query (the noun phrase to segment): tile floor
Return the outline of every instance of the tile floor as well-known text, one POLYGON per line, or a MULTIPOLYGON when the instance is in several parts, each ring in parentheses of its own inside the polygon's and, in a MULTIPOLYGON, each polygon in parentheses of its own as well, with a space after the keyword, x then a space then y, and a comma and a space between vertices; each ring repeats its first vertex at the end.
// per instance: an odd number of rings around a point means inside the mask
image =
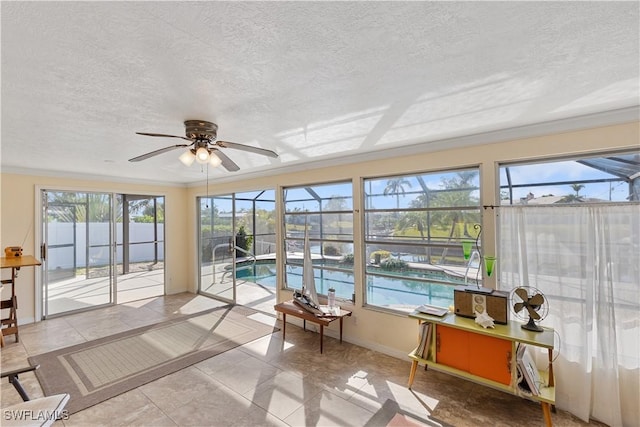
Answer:
MULTIPOLYGON (((149 426, 384 426, 398 413, 421 426, 543 426, 542 412, 538 404, 430 370, 418 372, 412 391, 406 388, 410 362, 391 357, 326 336, 324 354, 320 354, 317 334, 289 324, 285 343, 280 332, 267 336, 140 387, 70 416, 68 420, 58 421, 56 425, 73 426, 128 425, 149 426)), ((8 345, 1 350, 2 371, 26 366, 28 356, 207 309, 220 304, 208 298, 186 293, 148 299, 53 319, 20 327, 20 343, 14 343, 14 336, 8 337, 8 345)), ((554 426, 603 426, 597 422, 585 423, 559 409, 553 416, 554 426)), ((31 397, 43 396, 35 375, 29 373, 20 377, 31 397)), ((6 379, 2 384, 1 406, 19 402, 20 398, 6 379)), ((280 324, 269 312, 254 316, 262 321, 280 324)))

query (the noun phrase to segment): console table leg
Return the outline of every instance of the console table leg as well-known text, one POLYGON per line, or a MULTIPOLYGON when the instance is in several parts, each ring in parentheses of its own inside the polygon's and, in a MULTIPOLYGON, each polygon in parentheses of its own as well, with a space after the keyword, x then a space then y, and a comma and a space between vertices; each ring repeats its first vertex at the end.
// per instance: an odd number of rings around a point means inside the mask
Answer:
POLYGON ((408 388, 411 389, 415 376, 418 365, 418 361, 413 359, 409 379, 408 388))
POLYGON ((286 313, 282 313, 283 317, 282 323, 283 325, 283 330, 282 328, 283 334, 283 342, 285 341, 286 329, 286 313))
POLYGON ((324 333, 323 331, 324 327, 321 323, 320 326, 320 349, 321 355, 323 352, 323 339, 324 333))
POLYGON ((340 324, 339 323, 340 329, 340 342, 342 345, 343 325, 343 318, 342 316, 339 320, 340 324))
POLYGON ((544 419, 546 427, 552 427, 552 423, 550 409, 550 404, 546 402, 541 402, 541 404, 543 412, 544 419))

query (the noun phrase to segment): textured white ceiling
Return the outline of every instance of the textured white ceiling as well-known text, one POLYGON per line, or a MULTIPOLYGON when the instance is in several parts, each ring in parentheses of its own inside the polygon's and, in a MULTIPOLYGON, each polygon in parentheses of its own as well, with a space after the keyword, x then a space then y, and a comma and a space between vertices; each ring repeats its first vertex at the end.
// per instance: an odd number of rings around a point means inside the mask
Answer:
POLYGON ((1 164, 3 170, 30 168, 67 173, 110 176, 119 179, 188 183, 204 180, 200 166, 184 167, 177 159, 180 149, 135 164, 127 159, 181 142, 177 139, 136 136, 135 131, 184 135, 184 119, 214 120, 219 126, 218 138, 278 151, 278 160, 229 149, 224 152, 242 168, 233 174, 221 168, 210 171, 210 177, 244 176, 399 147, 639 105, 640 92, 639 2, 398 2, 1 2, 2 129, 1 164))

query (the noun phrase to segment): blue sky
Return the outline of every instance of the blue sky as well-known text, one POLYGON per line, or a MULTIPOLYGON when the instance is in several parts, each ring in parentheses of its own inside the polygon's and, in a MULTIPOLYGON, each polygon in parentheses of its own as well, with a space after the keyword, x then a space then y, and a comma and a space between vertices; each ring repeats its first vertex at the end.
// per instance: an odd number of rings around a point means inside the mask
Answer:
MULTIPOLYGON (((612 175, 573 161, 561 161, 538 164, 524 165, 509 165, 513 185, 519 184, 569 181, 578 183, 583 180, 615 178, 612 175)), ((616 201, 624 201, 628 195, 628 184, 619 182, 612 183, 597 183, 585 184, 585 188, 578 193, 582 197, 616 201)), ((569 184, 564 185, 549 185, 527 188, 514 188, 514 200, 524 197, 531 191, 536 198, 545 195, 563 196, 576 193, 569 184)), ((500 175, 501 186, 507 184, 505 172, 502 168, 500 175)))

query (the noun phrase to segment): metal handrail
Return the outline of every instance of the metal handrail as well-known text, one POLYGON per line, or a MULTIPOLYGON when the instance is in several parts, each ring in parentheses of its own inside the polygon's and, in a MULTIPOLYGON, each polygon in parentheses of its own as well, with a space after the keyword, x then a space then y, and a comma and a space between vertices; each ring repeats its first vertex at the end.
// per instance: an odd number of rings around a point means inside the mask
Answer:
MULTIPOLYGON (((254 266, 257 260, 256 256, 252 253, 242 248, 235 245, 232 245, 225 243, 221 244, 215 246, 212 251, 212 262, 214 267, 212 274, 213 283, 215 283, 216 278, 215 277, 216 270, 215 269, 216 262, 215 257, 216 249, 223 247, 228 247, 230 252, 234 250, 234 249, 244 253, 248 255, 248 256, 253 262, 249 265, 240 268, 246 268, 254 266)), ((229 271, 225 271, 227 272, 223 273, 222 280, 224 281, 225 274, 229 273, 229 271)), ((235 265, 235 258, 234 263, 235 265)))

